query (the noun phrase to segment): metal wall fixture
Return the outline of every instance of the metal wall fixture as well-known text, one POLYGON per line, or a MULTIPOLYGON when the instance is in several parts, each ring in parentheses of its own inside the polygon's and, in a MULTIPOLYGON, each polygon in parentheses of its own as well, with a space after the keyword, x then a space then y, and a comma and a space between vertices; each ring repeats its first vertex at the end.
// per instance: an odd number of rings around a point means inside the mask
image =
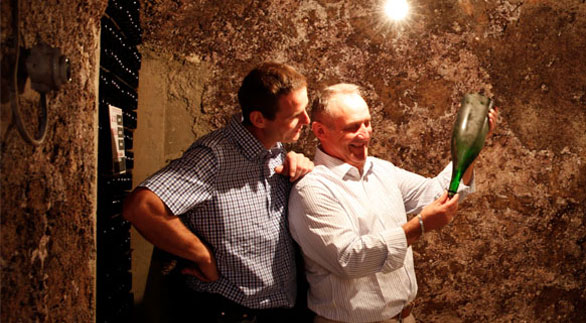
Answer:
POLYGON ((31 87, 39 93, 45 93, 54 90, 59 90, 62 84, 66 83, 71 81, 70 60, 61 54, 60 49, 51 47, 44 43, 40 43, 31 49, 30 55, 26 58, 26 68, 28 75, 31 79, 31 87))
POLYGON ((19 27, 20 23, 19 16, 20 6, 19 1, 16 1, 13 12, 15 24, 14 32, 15 42, 15 56, 14 73, 13 77, 14 85, 10 93, 10 97, 13 119, 21 135, 25 141, 35 146, 39 146, 43 142, 46 135, 47 125, 47 110, 46 93, 53 90, 59 90, 62 84, 66 83, 71 81, 71 71, 69 59, 62 55, 60 50, 52 47, 44 43, 39 43, 32 48, 25 61, 27 76, 31 78, 31 87, 36 91, 40 93, 40 105, 39 128, 35 137, 31 136, 23 123, 18 103, 19 96, 18 89, 18 74, 20 54, 20 32, 19 27))

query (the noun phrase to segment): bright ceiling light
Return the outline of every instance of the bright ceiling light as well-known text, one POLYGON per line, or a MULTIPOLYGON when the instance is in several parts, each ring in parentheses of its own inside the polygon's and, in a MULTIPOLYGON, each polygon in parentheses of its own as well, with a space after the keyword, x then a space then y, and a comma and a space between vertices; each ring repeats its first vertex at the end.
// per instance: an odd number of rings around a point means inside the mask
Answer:
POLYGON ((391 19, 397 21, 404 19, 407 15, 409 11, 409 6, 406 0, 386 0, 384 7, 384 11, 387 16, 391 19))

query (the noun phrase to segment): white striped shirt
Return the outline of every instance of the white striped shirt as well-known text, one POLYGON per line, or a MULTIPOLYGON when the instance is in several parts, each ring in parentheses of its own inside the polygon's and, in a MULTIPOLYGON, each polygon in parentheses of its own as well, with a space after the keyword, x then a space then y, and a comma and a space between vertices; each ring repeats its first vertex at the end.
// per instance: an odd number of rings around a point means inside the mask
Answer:
MULTIPOLYGON (((316 152, 314 170, 299 181, 291 191, 289 203, 289 223, 292 236, 302 248, 305 264, 306 274, 310 287, 308 295, 308 307, 319 315, 332 320, 348 322, 369 322, 385 320, 396 316, 404 306, 415 298, 417 289, 412 250, 407 245, 405 233, 401 226, 407 221, 407 214, 416 213, 441 195, 447 188, 451 175, 451 163, 436 178, 426 178, 396 167, 392 163, 373 157, 368 157, 362 174, 354 167, 326 154, 318 148, 316 152)), ((473 188, 460 184, 460 192, 472 191, 473 188)))

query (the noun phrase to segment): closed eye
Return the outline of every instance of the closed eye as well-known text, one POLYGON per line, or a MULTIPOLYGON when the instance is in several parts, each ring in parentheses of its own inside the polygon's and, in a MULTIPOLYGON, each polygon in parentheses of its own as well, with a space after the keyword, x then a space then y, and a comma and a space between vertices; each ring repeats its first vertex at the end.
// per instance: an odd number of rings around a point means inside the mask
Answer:
POLYGON ((370 120, 369 120, 362 122, 358 122, 350 124, 344 128, 343 127, 343 131, 348 132, 357 132, 364 124, 364 127, 368 128, 370 125, 370 120))

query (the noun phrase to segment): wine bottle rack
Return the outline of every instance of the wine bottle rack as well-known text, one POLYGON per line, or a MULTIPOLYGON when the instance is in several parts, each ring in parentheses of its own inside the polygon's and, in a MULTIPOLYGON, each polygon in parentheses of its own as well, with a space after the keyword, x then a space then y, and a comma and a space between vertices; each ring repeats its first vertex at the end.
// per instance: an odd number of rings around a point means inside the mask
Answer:
POLYGON ((138 97, 137 92, 141 62, 141 56, 136 46, 141 43, 141 30, 139 20, 139 1, 109 0, 107 10, 101 21, 99 93, 98 178, 97 237, 97 292, 96 321, 101 323, 112 322, 131 322, 132 316, 133 302, 131 264, 130 223, 121 216, 123 201, 132 188, 132 171, 134 167, 133 133, 137 125, 137 117, 138 97))

